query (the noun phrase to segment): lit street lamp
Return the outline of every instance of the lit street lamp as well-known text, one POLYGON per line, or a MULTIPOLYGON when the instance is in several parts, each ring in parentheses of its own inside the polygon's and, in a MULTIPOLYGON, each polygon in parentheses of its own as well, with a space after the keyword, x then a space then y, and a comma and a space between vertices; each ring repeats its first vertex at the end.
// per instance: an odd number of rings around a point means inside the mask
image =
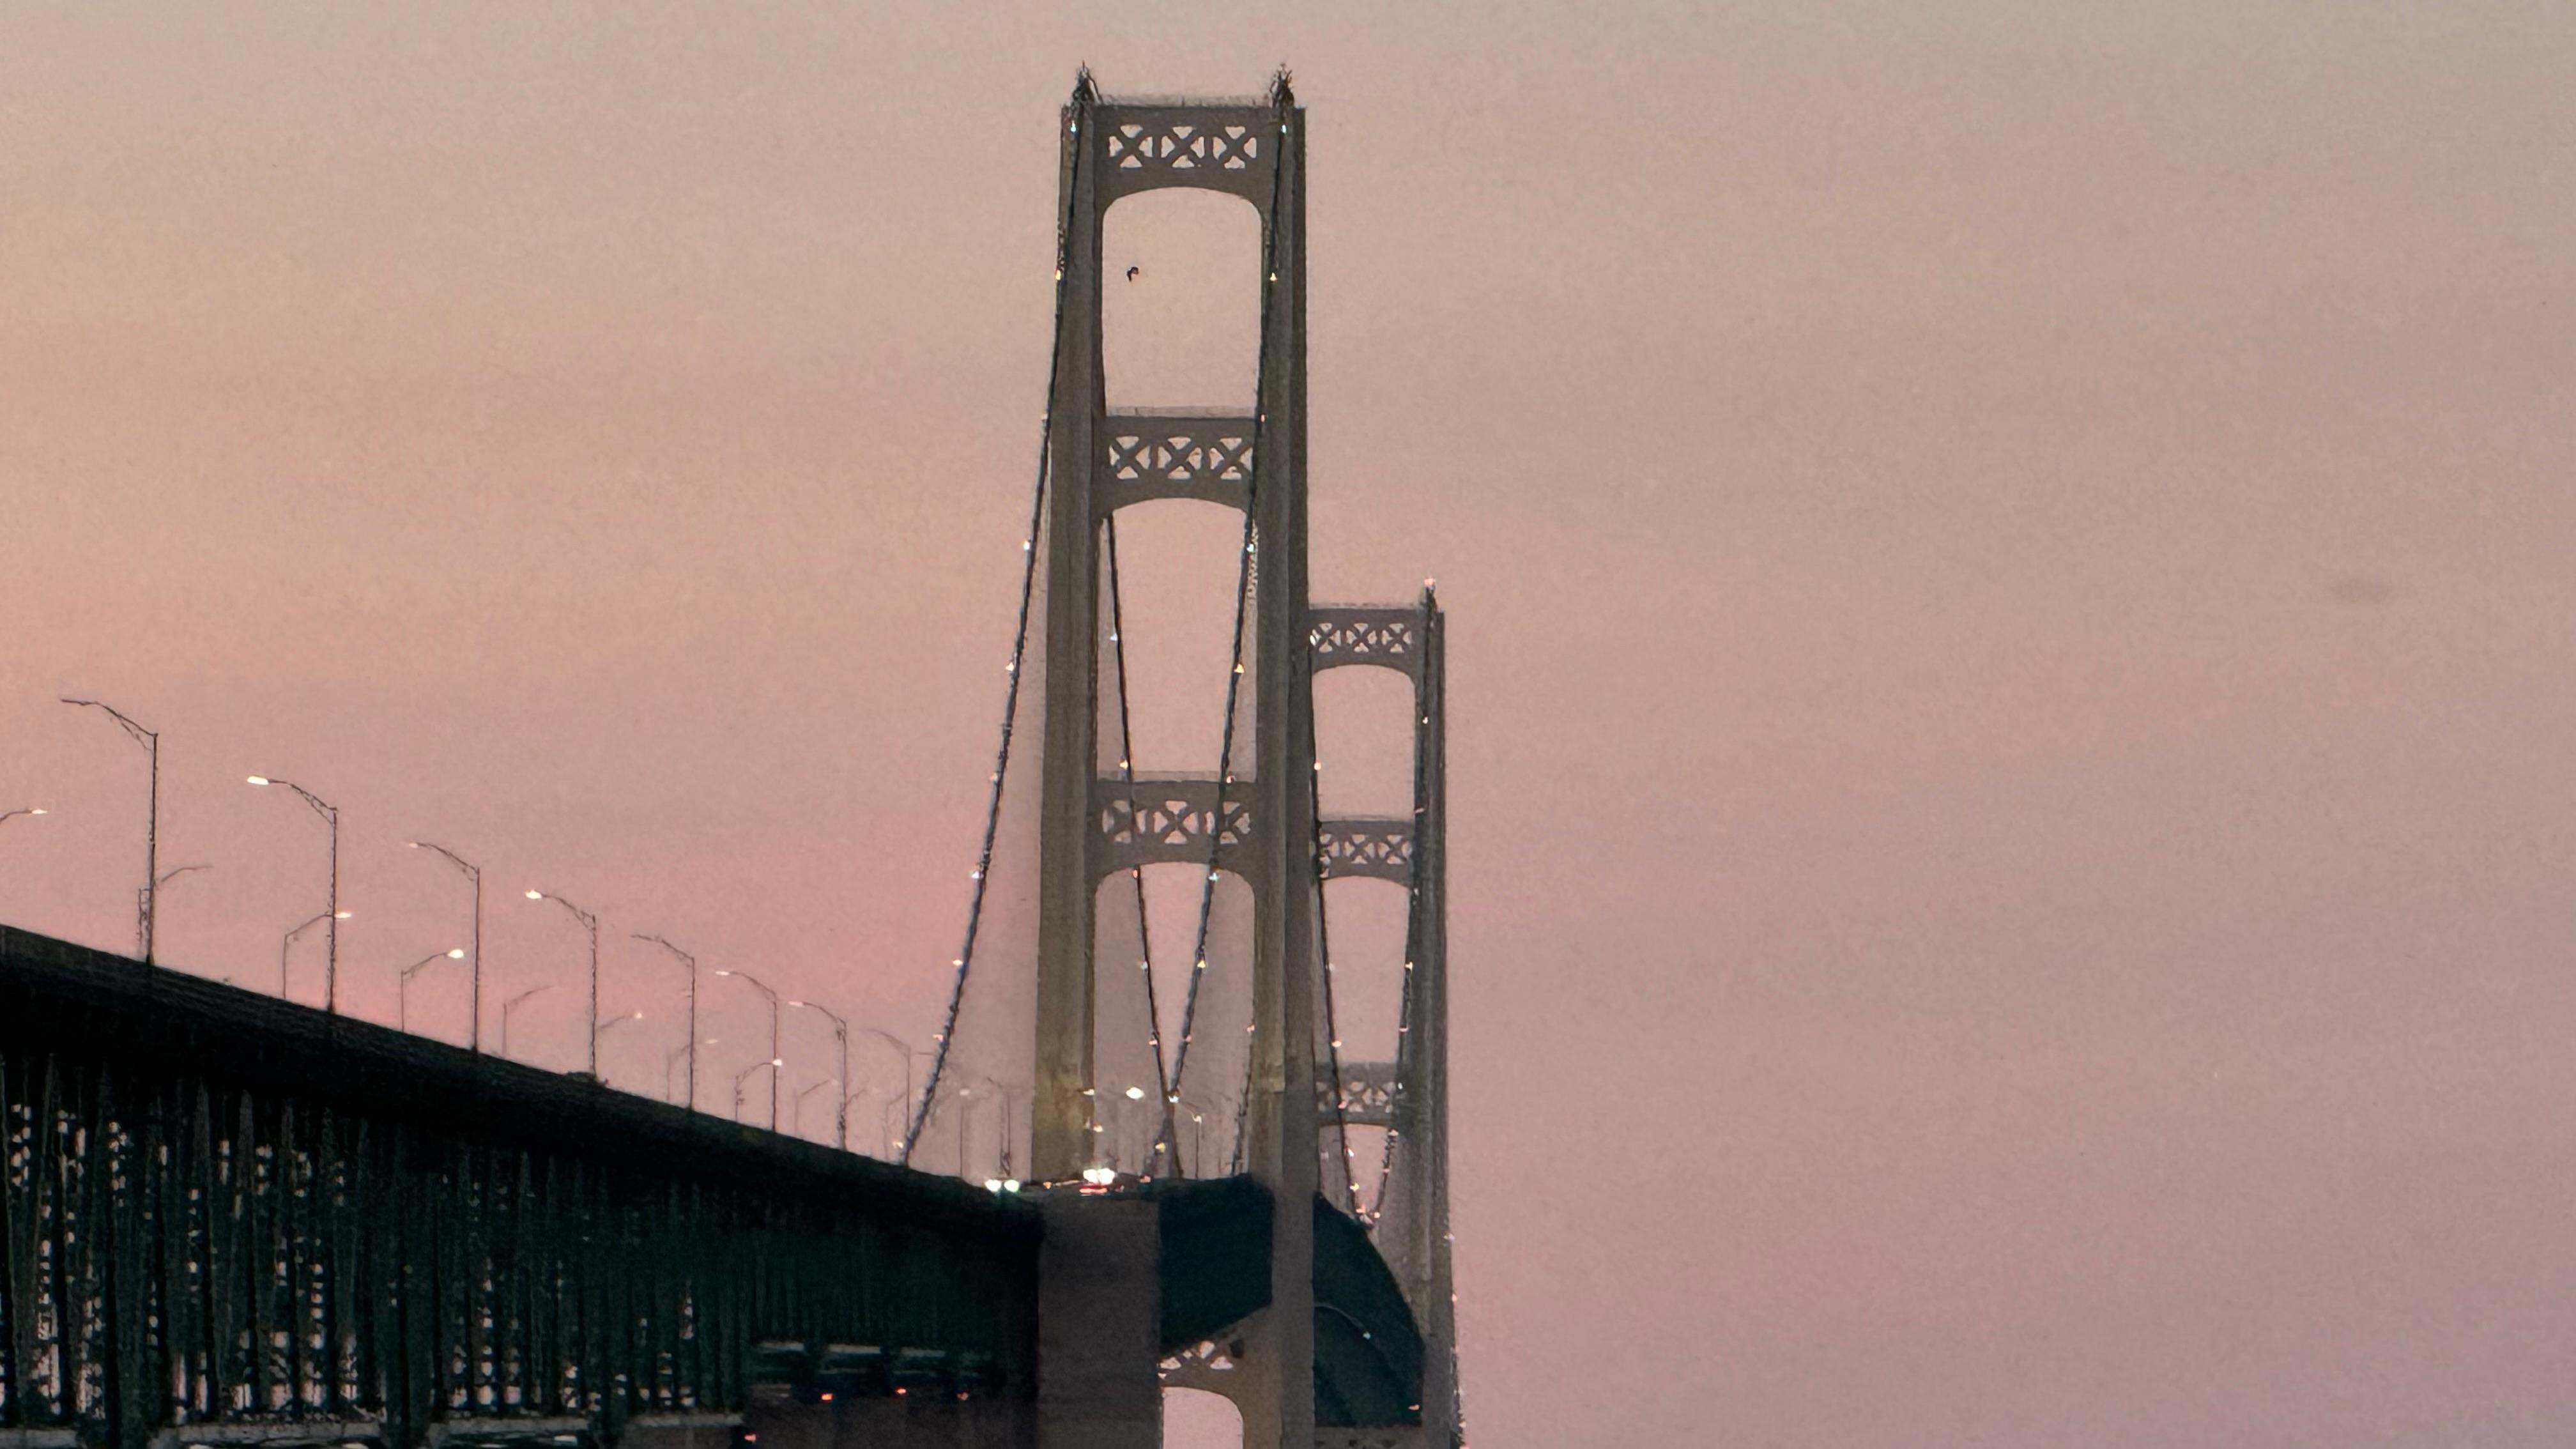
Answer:
POLYGON ((532 901, 551 900, 568 911, 586 928, 589 945, 589 991, 588 1018, 590 1033, 589 1076, 597 1077, 597 1040, 600 1029, 598 1011, 598 920, 596 916, 559 895, 550 896, 542 891, 531 889, 524 893, 532 901))
POLYGON ((479 1054, 480 1010, 480 942, 482 918, 481 872, 478 866, 466 861, 447 848, 433 843, 415 840, 405 842, 409 848, 433 850, 462 872, 472 884, 472 904, 469 1051, 479 1054))
POLYGON ((319 913, 285 932, 281 939, 279 993, 282 1000, 289 998, 289 956, 292 942, 307 930, 328 920, 350 918, 351 912, 343 911, 319 913))
MULTIPOLYGON (((726 969, 719 969, 712 974, 738 979, 760 992, 768 1001, 770 1009, 770 1047, 774 1065, 780 1056, 779 1019, 781 1000, 777 993, 747 973, 726 969)), ((779 1086, 777 1077, 773 1075, 771 1087, 770 1131, 775 1132, 778 1115, 779 1086)), ((736 1089, 739 1096, 741 1078, 737 1078, 736 1089)), ((739 1117, 739 1103, 735 1113, 739 1117)))
MULTIPOLYGON (((740 1122, 744 1100, 743 1084, 754 1073, 766 1068, 773 1071, 772 1086, 774 1105, 776 1090, 776 1071, 783 1067, 783 1059, 774 1057, 768 1060, 753 1063, 735 1076, 733 1083, 733 1120, 740 1122)), ((771 1131, 774 1131, 774 1106, 771 1131)))
POLYGON ((0 812, 0 823, 5 823, 7 820, 21 816, 44 816, 51 812, 42 807, 24 807, 0 812))
POLYGON ((158 735, 112 707, 100 701, 62 697, 61 702, 79 707, 95 708, 108 715, 137 743, 146 749, 149 759, 149 791, 148 795, 145 882, 142 915, 142 960, 147 966, 153 963, 153 936, 154 904, 151 894, 158 871, 157 863, 158 735))
MULTIPOLYGON (((693 1040, 671 1050, 665 1057, 665 1095, 667 1099, 678 1101, 678 1090, 673 1081, 674 1074, 684 1056, 690 1060, 692 1067, 690 1090, 694 1094, 694 1072, 695 1046, 701 1044, 693 1040)), ((719 1039, 709 1037, 703 1044, 716 1044, 719 1039)), ((694 1100, 687 1103, 690 1110, 694 1110, 694 1100)))
MULTIPOLYGON (((695 1111, 697 1003, 697 984, 698 964, 694 956, 657 935, 631 932, 636 939, 658 945, 681 962, 688 971, 687 1008, 687 1035, 682 1049, 686 1054, 688 1066, 686 1105, 695 1111)), ((668 1088, 669 1071, 666 1064, 666 1093, 668 1088)))
POLYGON ((545 991, 553 989, 553 983, 528 989, 504 1001, 501 1013, 501 1028, 500 1051, 505 1058, 509 1056, 509 1033, 511 1013, 530 998, 545 991))
POLYGON ((1208 1105, 1192 1098, 1183 1097, 1180 1103, 1190 1114, 1192 1148, 1187 1167, 1188 1174, 1204 1174, 1204 1158, 1203 1143, 1205 1118, 1211 1109, 1208 1105))
POLYGON ((436 952, 401 970, 398 979, 398 1029, 407 1032, 407 990, 410 979, 417 973, 442 960, 463 959, 466 953, 461 947, 441 952, 436 952))
POLYGON ((326 928, 326 1013, 336 1013, 336 925, 341 916, 337 906, 337 809, 302 787, 286 780, 254 775, 247 777, 249 785, 257 786, 280 785, 293 791, 324 820, 328 829, 329 877, 325 916, 326 928))
MULTIPOLYGON (((816 1004, 799 1000, 791 1000, 787 1004, 792 1007, 815 1011, 830 1020, 834 1027, 839 1056, 840 1081, 846 1082, 849 1074, 848 1045, 849 1024, 847 1020, 829 1009, 816 1004)), ((846 1098, 844 1098, 837 1114, 837 1142, 840 1150, 848 1151, 848 1123, 846 1098)))

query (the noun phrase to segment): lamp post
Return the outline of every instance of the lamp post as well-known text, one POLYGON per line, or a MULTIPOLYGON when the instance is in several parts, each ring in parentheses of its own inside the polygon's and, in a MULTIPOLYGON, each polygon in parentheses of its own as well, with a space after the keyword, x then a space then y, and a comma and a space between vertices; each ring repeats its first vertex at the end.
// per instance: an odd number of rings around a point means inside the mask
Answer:
POLYGON ((479 867, 465 860, 452 851, 434 843, 415 840, 405 842, 410 849, 431 849, 469 878, 472 890, 471 963, 469 1051, 479 1054, 480 1012, 480 942, 482 919, 482 877, 479 867))
POLYGON ((191 863, 160 874, 153 882, 150 890, 138 892, 137 911, 137 954, 139 958, 149 957, 150 949, 151 919, 160 889, 178 876, 197 871, 211 871, 211 864, 191 863))
POLYGON ((794 1136, 802 1137, 801 1118, 803 1104, 817 1091, 827 1088, 839 1089, 840 1083, 837 1079, 827 1079, 811 1085, 795 1096, 791 1116, 794 1136))
POLYGON ((553 984, 549 983, 522 992, 506 1000, 501 1010, 501 1027, 500 1052, 505 1058, 509 1056, 509 1032, 511 1013, 530 998, 545 991, 553 989, 553 984))
MULTIPOLYGON (((787 1004, 792 1007, 815 1011, 830 1020, 833 1024, 838 1048, 840 1081, 847 1082, 849 1074, 848 1040, 849 1024, 847 1020, 838 1014, 818 1004, 792 999, 787 1004)), ((837 1140, 839 1148, 845 1152, 848 1148, 847 1100, 845 1096, 837 1115, 837 1140)))
POLYGON ((979 1075, 978 1079, 991 1088, 999 1103, 1000 1140, 998 1146, 998 1165, 1000 1177, 1007 1179, 1012 1177, 1013 1132, 1011 1110, 1011 1094, 1026 1089, 1002 1083, 992 1077, 979 1075))
MULTIPOLYGON (((632 932, 635 939, 658 945, 682 963, 688 972, 687 1003, 687 1036, 684 1046, 688 1067, 686 1103, 691 1110, 695 1110, 697 1003, 698 964, 695 957, 658 935, 632 932)), ((666 1091, 669 1072, 666 1065, 666 1091)))
POLYGON ((325 821, 328 830, 329 878, 326 908, 326 1013, 336 1013, 336 924, 341 917, 337 907, 337 839, 338 813, 336 808, 294 782, 252 774, 247 779, 252 786, 280 785, 293 791, 325 821))
POLYGON ((907 1113, 910 1109, 914 1081, 913 1068, 915 1058, 920 1055, 909 1043, 880 1028, 862 1027, 861 1029, 879 1038, 896 1048, 903 1056, 906 1075, 903 1100, 907 1113))
MULTIPOLYGON (((773 1105, 776 1095, 776 1071, 783 1066, 783 1059, 774 1057, 768 1060, 753 1063, 735 1076, 733 1082, 733 1120, 740 1121, 744 1099, 743 1083, 754 1073, 766 1068, 773 1071, 772 1085, 773 1105)), ((775 1125, 773 1106, 772 1131, 775 1125)))
POLYGON ((597 1061, 599 1044, 609 1031, 626 1022, 644 1019, 645 1014, 640 1008, 633 1012, 610 1019, 595 1026, 592 1031, 591 1068, 589 1075, 594 1082, 605 1081, 598 1074, 597 1061))
POLYGON ((588 1018, 590 1033, 589 1076, 597 1077, 597 1039, 600 1028, 598 1014, 598 921, 596 916, 559 895, 551 895, 531 888, 524 894, 532 901, 552 901, 567 910, 586 928, 589 946, 589 991, 588 1018))
MULTIPOLYGON (((676 1100, 678 1091, 673 1082, 673 1076, 683 1057, 688 1057, 692 1067, 690 1089, 694 1094, 694 1048, 698 1043, 693 1040, 671 1050, 665 1057, 665 1098, 676 1100)), ((703 1044, 716 1044, 718 1038, 710 1038, 703 1044)), ((695 1110, 693 1097, 687 1104, 690 1109, 695 1110)))
POLYGON ((840 1107, 845 1122, 851 1104, 858 1102, 872 1094, 870 1088, 862 1087, 856 1091, 847 1093, 843 1096, 840 1107))
MULTIPOLYGON (((770 1047, 774 1066, 781 1055, 779 1044, 779 1018, 781 999, 777 993, 747 973, 726 969, 719 969, 712 974, 738 979, 758 990, 768 1001, 770 1009, 770 1047)), ((775 1132, 778 1113, 779 1086, 777 1077, 773 1074, 771 1091, 770 1131, 775 1132)), ((737 1079, 737 1094, 741 1080, 737 1079)))
POLYGON ((153 884, 157 879, 157 809, 158 787, 157 732, 149 730, 114 708, 100 701, 62 697, 61 702, 79 707, 95 708, 106 714, 137 743, 146 749, 149 760, 145 885, 143 889, 141 959, 146 966, 153 964, 153 936, 154 904, 152 897, 153 884))
POLYGON ((280 999, 287 999, 289 995, 289 954, 292 942, 307 930, 330 919, 347 919, 352 913, 345 911, 319 913, 285 932, 281 941, 280 966, 280 999))
POLYGON ((5 823, 7 820, 21 816, 43 816, 51 813, 44 807, 24 807, 0 812, 0 823, 5 823))
POLYGON ((1211 1109, 1209 1105, 1192 1098, 1183 1097, 1180 1103, 1190 1114, 1192 1149, 1187 1167, 1188 1174, 1199 1174, 1203 1172, 1204 1155, 1203 1142, 1205 1117, 1211 1109))
POLYGON ((409 980, 417 973, 442 960, 463 959, 466 953, 461 947, 441 952, 435 952, 415 963, 402 969, 398 977, 398 1029, 407 1032, 407 992, 409 980))

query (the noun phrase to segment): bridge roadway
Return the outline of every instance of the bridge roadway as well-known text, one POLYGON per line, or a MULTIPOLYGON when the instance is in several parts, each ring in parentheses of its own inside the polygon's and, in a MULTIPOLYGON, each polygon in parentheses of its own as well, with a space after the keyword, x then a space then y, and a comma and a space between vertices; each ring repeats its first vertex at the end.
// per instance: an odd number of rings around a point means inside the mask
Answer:
MULTIPOLYGON (((1086 1438, 1049 1432, 1112 1378, 1130 1404, 1155 1391, 1158 1361, 1222 1346, 1225 1329, 1269 1301, 1270 1200, 1248 1179, 1126 1185, 1105 1194, 1006 1196, 168 970, 0 926, 0 1449, 153 1449, 266 1442, 433 1446, 604 1442, 664 1449, 722 1449, 751 1431, 770 1449, 843 1449, 856 1444, 1042 1445, 1086 1438), (1147 1224, 1106 1260, 1084 1261, 1060 1225, 1104 1211, 1147 1224), (1123 1310, 1144 1327, 1125 1340, 1088 1328, 1093 1309, 1123 1310), (828 1406, 801 1364, 847 1367, 828 1406), (1049 1296, 1041 1261, 1073 1264, 1049 1296)), ((1423 1341, 1391 1275, 1357 1223, 1315 1203, 1318 1442, 1404 1444, 1419 1421, 1423 1341)))

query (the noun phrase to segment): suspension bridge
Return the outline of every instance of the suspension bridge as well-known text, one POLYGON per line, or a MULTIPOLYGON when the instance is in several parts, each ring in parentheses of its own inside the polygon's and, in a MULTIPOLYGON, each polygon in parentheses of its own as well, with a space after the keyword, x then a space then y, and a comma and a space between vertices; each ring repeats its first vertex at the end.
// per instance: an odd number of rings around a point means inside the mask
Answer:
POLYGON ((1084 74, 1062 113, 1054 349, 999 736, 964 935, 936 1048, 889 1162, 824 1146, 151 964, 0 927, 0 1449, 177 1449, 191 1445, 513 1446, 988 1445, 1118 1449, 1159 1442, 1167 1389, 1222 1394, 1256 1449, 1445 1449, 1462 1444, 1448 1231, 1443 617, 1432 594, 1384 606, 1317 605, 1307 591, 1305 119, 1283 72, 1265 96, 1216 100, 1106 98, 1084 74), (1254 392, 1234 411, 1110 409, 1103 374, 1103 220, 1121 200, 1164 188, 1207 189, 1249 204, 1261 229, 1254 392), (1165 773, 1135 763, 1127 609, 1116 535, 1121 510, 1170 498, 1239 512, 1222 717, 1211 758, 1165 773), (1410 687, 1411 810, 1379 818, 1327 814, 1315 755, 1315 677, 1339 667, 1390 670, 1410 687), (1379 963, 1401 1001, 1391 1039, 1347 1052, 1334 985, 1365 966, 1334 958, 1328 906, 1340 881, 1375 881, 1403 892, 1402 957, 1379 963), (1009 1059, 1030 1074, 1024 1141, 1004 1123, 999 1178, 978 1185, 926 1171, 928 1139, 949 1133, 964 1175, 968 1122, 947 1077, 1009 1059), (1181 876, 1195 896, 1186 951, 1154 943, 1147 883, 1181 876))

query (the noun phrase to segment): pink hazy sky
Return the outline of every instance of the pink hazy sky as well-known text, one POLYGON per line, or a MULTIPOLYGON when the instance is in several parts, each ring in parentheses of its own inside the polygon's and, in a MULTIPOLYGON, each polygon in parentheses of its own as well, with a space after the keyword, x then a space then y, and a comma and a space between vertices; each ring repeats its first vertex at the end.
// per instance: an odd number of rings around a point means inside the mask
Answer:
MULTIPOLYGON (((278 933, 320 906, 318 825, 247 773, 296 778, 342 806, 350 1007, 390 1017, 393 973, 461 928, 459 883, 402 840, 440 839, 489 867, 495 990, 573 979, 578 932, 520 890, 561 890, 607 918, 611 1008, 648 1010, 611 1077, 658 1084, 678 977, 625 936, 651 930, 919 1040, 933 1030, 975 843, 1048 343, 1057 106, 1082 60, 1113 90, 1250 92, 1286 60, 1311 111, 1313 575, 1319 598, 1401 598, 1433 574, 1452 613, 1457 1235, 1467 1409, 1478 1446, 2554 1446, 2576 1412, 2576 635, 2576 8, 2557 3, 1428 5, 1314 9, 696 4, 0 5, 0 803, 55 811, 0 824, 0 919, 110 947, 130 936, 141 757, 62 693, 104 697, 164 732, 164 866, 209 861, 164 897, 163 956, 186 969, 273 988, 278 933)), ((1178 208, 1111 236, 1135 386, 1206 376, 1228 396, 1231 218, 1178 208)), ((1382 806, 1400 756, 1326 719, 1329 787, 1382 806)), ((521 1054, 577 1061, 573 990, 521 1015, 521 1054)), ((711 1073, 752 1058, 752 1003, 710 985, 711 1073)), ((1140 550, 1217 537, 1186 513, 1139 526, 1140 550)), ((413 1004, 454 1036, 457 993, 433 972, 413 1004)), ((1174 560, 1159 599, 1186 635, 1191 564, 1174 560)), ((802 1022, 791 1089, 825 1069, 802 1022)))

